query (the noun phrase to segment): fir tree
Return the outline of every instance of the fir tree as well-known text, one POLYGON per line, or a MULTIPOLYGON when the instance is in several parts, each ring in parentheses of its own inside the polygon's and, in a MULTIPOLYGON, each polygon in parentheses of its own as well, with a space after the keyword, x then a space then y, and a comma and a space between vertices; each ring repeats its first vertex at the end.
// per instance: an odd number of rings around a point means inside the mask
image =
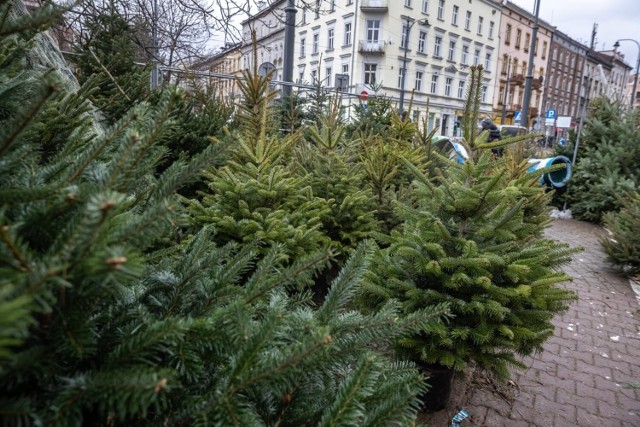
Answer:
POLYGON ((315 196, 310 184, 310 176, 295 174, 290 165, 294 145, 298 143, 300 137, 297 133, 279 137, 274 113, 273 93, 269 94, 269 79, 245 72, 245 81, 239 83, 244 96, 238 117, 241 128, 232 148, 231 160, 221 168, 211 170, 205 175, 208 179, 209 191, 203 195, 202 201, 186 200, 194 219, 193 223, 197 228, 204 224, 215 224, 219 242, 261 242, 265 249, 274 244, 284 244, 286 254, 296 257, 311 253, 329 244, 329 240, 321 231, 321 218, 329 212, 326 201, 315 196))
MULTIPOLYGON (((542 349, 542 343, 553 334, 552 316, 565 310, 575 294, 556 285, 571 279, 557 269, 569 261, 573 251, 565 244, 556 243, 539 237, 548 220, 539 212, 532 218, 526 218, 527 207, 548 201, 535 177, 527 176, 522 164, 518 175, 505 169, 508 158, 494 159, 490 150, 495 145, 484 143, 482 134, 478 139, 469 143, 470 157, 463 165, 436 154, 433 159, 439 159, 438 176, 431 178, 409 162, 405 162, 418 179, 413 183, 417 194, 414 205, 398 204, 398 216, 404 221, 389 237, 379 236, 389 247, 379 251, 362 298, 365 304, 374 307, 391 298, 401 299, 406 313, 445 302, 450 303, 454 317, 449 324, 431 325, 419 334, 397 341, 402 353, 415 360, 442 365, 461 371, 472 362, 504 379, 509 375, 508 367, 524 367, 518 358, 542 349)), ((475 78, 481 81, 481 72, 475 78)))
MULTIPOLYGON (((60 86, 51 72, 30 70, 14 75, 23 58, 14 32, 30 23, 9 13, 10 20, 0 23, 0 45, 6 54, 0 64, 0 106, 26 92, 34 95, 17 110, 3 109, 0 132, 0 415, 3 424, 62 426, 99 425, 188 425, 409 425, 416 421, 417 394, 425 388, 417 371, 405 362, 393 362, 367 346, 374 341, 384 348, 392 340, 425 328, 445 312, 445 306, 432 307, 401 319, 393 301, 371 316, 351 310, 353 297, 370 262, 370 246, 362 243, 334 281, 323 303, 315 309, 303 295, 289 297, 286 289, 308 283, 324 261, 324 252, 315 251, 281 266, 281 260, 288 254, 282 245, 275 245, 264 254, 257 245, 215 245, 213 231, 206 225, 186 241, 175 244, 179 211, 175 190, 190 180, 219 155, 220 144, 211 145, 189 162, 176 161, 158 177, 155 166, 165 153, 161 140, 170 133, 176 96, 167 92, 156 105, 139 104, 99 135, 90 124, 80 125, 61 140, 58 152, 46 157, 30 155, 39 151, 40 141, 28 131, 49 116, 37 116, 60 86)), ((68 92, 60 95, 79 108, 68 111, 69 119, 81 123, 84 107, 81 93, 68 92)))
POLYGON ((638 142, 640 123, 640 112, 636 110, 622 112, 617 104, 613 104, 605 99, 597 99, 592 102, 593 112, 585 127, 576 164, 574 166, 572 179, 566 194, 567 201, 573 215, 577 218, 597 223, 601 222, 604 213, 619 210, 621 206, 619 195, 640 190, 640 184, 637 172, 640 167, 640 148, 638 142))
POLYGON ((608 235, 601 237, 601 243, 604 250, 606 252, 608 261, 626 274, 633 275, 640 273, 640 194, 636 193, 628 193, 620 197, 620 203, 622 207, 619 212, 608 212, 604 214, 603 220, 604 224, 608 231, 608 235))

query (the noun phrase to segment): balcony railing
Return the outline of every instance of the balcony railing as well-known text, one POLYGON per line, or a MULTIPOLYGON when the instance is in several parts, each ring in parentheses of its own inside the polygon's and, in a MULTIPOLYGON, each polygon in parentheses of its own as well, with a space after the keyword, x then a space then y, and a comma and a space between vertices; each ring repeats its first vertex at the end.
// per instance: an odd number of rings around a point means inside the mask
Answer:
POLYGON ((515 74, 511 76, 511 84, 516 85, 520 85, 524 83, 524 76, 521 74, 515 74))
POLYGON ((387 0, 362 0, 360 7, 361 11, 366 12, 388 12, 388 4, 387 0))
POLYGON ((359 47, 358 51, 361 53, 367 53, 372 54, 370 53, 384 54, 386 45, 386 41, 377 41, 359 40, 359 47))

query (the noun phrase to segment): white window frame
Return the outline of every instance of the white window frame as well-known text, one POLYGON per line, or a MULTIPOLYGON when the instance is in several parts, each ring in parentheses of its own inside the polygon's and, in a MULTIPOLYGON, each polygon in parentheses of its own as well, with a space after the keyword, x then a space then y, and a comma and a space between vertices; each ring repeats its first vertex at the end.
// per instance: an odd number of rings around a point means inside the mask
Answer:
POLYGON ((327 30, 327 50, 332 50, 334 49, 335 41, 335 28, 330 26, 327 30))
POLYGON ((465 24, 464 29, 466 30, 470 30, 470 25, 472 16, 472 12, 471 11, 467 11, 466 13, 465 20, 465 24))
POLYGON ((447 59, 450 61, 454 61, 455 55, 455 49, 456 43, 454 40, 450 40, 449 46, 448 55, 447 59))
POLYGON ((463 99, 464 98, 464 94, 466 82, 464 80, 460 80, 458 86, 458 97, 459 99, 463 99))
POLYGON ((478 35, 482 35, 483 25, 484 18, 481 16, 478 17, 477 33, 478 35))
POLYGON ((449 77, 446 77, 445 80, 445 90, 444 95, 448 97, 452 96, 451 95, 451 89, 453 81, 453 78, 449 77))
POLYGON ((377 80, 377 69, 378 63, 367 63, 366 61, 363 65, 363 80, 364 84, 372 85, 376 84, 377 80), (370 78, 373 77, 373 79, 370 78))
POLYGON ((420 31, 419 35, 418 44, 418 52, 421 53, 426 53, 427 32, 423 31, 420 31))
POLYGON ((461 64, 464 65, 468 65, 469 47, 469 45, 463 45, 461 57, 461 64))
POLYGON ((414 87, 415 91, 420 92, 422 89, 422 82, 424 75, 423 71, 416 71, 415 76, 415 83, 414 87))
POLYGON ((484 70, 488 72, 492 71, 491 70, 492 52, 486 52, 485 57, 485 61, 484 70))
POLYGON ((430 93, 433 94, 437 94, 438 86, 438 82, 439 76, 437 75, 432 75, 431 83, 430 88, 430 93))
POLYGON ((343 40, 344 46, 350 46, 352 43, 352 32, 353 26, 352 22, 349 21, 344 23, 344 33, 343 40))
POLYGON ((441 57, 441 52, 442 38, 443 40, 442 36, 435 36, 434 47, 434 54, 433 56, 437 58, 441 57))
POLYGON ((459 12, 459 6, 454 4, 452 12, 452 17, 451 24, 453 25, 457 25, 457 23, 459 12))
POLYGON ((429 0, 423 0, 422 3, 422 13, 427 14, 428 14, 429 2, 429 0))
POLYGON ((303 58, 306 56, 306 37, 304 37, 300 39, 300 57, 303 58))
POLYGON ((439 0, 438 5, 437 18, 440 20, 444 20, 444 12, 445 0, 439 0))
POLYGON ((366 19, 366 39, 367 43, 378 43, 380 39, 381 27, 381 19, 366 19))
POLYGON ((312 55, 315 55, 319 53, 319 44, 320 36, 319 32, 314 32, 312 36, 312 55))

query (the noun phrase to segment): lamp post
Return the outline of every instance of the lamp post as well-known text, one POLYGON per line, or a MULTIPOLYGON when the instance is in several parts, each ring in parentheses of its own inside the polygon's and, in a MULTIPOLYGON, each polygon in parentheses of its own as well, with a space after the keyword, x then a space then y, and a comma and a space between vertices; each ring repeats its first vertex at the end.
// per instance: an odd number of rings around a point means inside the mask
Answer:
POLYGON ((406 23, 404 34, 404 41, 403 45, 404 50, 403 63, 401 84, 399 106, 399 111, 401 115, 404 111, 405 85, 406 76, 407 70, 407 58, 409 39, 409 34, 412 27, 416 22, 420 22, 422 25, 429 26, 429 23, 427 19, 419 20, 413 20, 409 17, 405 17, 406 23))
POLYGON ((618 39, 614 44, 614 50, 620 46, 620 41, 630 41, 635 43, 638 48, 638 54, 635 75, 634 80, 633 87, 630 100, 630 109, 634 109, 635 103, 637 83, 638 83, 638 74, 640 71, 640 44, 636 40, 632 39, 618 39))

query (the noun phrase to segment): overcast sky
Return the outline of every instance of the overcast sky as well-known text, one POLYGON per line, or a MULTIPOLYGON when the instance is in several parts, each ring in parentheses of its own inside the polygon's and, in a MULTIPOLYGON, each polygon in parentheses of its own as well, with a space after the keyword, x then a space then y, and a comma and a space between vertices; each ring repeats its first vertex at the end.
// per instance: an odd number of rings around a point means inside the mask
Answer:
MULTIPOLYGON (((640 0, 540 0, 540 18, 555 26, 564 33, 588 46, 590 40, 593 24, 597 22, 596 50, 610 50, 618 39, 633 39, 640 43, 640 0)), ((625 62, 635 69, 638 58, 639 50, 635 43, 628 41, 622 41, 618 50, 625 54, 625 62)), ((511 0, 516 4, 533 14, 535 0, 511 0)))

